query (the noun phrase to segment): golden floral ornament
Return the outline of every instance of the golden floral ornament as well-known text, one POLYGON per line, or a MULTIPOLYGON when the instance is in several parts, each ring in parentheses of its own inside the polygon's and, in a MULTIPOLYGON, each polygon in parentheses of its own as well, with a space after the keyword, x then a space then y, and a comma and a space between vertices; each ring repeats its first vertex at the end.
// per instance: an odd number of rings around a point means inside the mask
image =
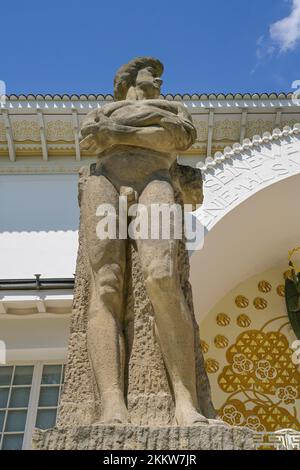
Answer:
POLYGON ((285 297, 285 286, 283 285, 278 285, 276 289, 277 294, 282 297, 285 297))
POLYGON ((246 422, 245 421, 245 426, 257 432, 265 432, 266 430, 265 426, 262 424, 259 417, 254 415, 250 415, 249 417, 248 415, 246 422))
POLYGON ((231 320, 230 319, 229 315, 228 315, 225 313, 219 313, 216 318, 216 321, 219 326, 223 326, 224 327, 229 325, 231 320))
POLYGON ((230 398, 222 407, 219 411, 219 414, 222 419, 230 424, 235 425, 235 410, 242 415, 242 419, 238 414, 238 420, 242 421, 239 425, 248 427, 257 432, 272 432, 286 428, 297 430, 299 430, 299 423, 297 417, 293 415, 286 409, 275 404, 271 405, 269 400, 264 403, 258 403, 254 405, 252 409, 248 409, 249 402, 246 409, 245 403, 240 400, 230 398), (235 408, 232 411, 230 407, 235 408), (226 415, 224 417, 224 409, 226 415))
POLYGON ((214 343, 216 347, 216 348, 221 349, 226 348, 228 346, 229 342, 228 338, 227 338, 223 335, 216 335, 216 337, 214 339, 214 343))
POLYGON ((244 420, 243 416, 234 405, 230 404, 224 407, 222 411, 222 416, 221 416, 224 421, 233 426, 235 425, 237 426, 242 424, 244 420))
POLYGON ((238 308, 247 308, 249 304, 249 302, 248 298, 242 295, 240 295, 235 298, 235 303, 238 308))
POLYGON ((298 397, 298 392, 296 387, 291 386, 287 386, 285 387, 281 387, 277 389, 276 394, 277 398, 284 402, 284 404, 288 405, 291 404, 295 404, 295 401, 298 397))
POLYGON ((209 347, 208 343, 203 340, 200 340, 200 343, 201 349, 203 353, 207 353, 209 349, 209 347))
POLYGON ((251 323, 251 320, 248 315, 242 314, 237 317, 237 325, 240 327, 245 328, 249 327, 251 323))
POLYGON ((260 297, 256 297, 253 301, 253 303, 254 307, 258 310, 263 310, 268 307, 268 303, 264 298, 260 297))
POLYGON ((239 374, 247 374, 251 371, 252 371, 254 367, 253 362, 249 359, 243 354, 235 354, 233 358, 232 370, 236 373, 239 374))
POLYGON ((228 406, 234 407, 236 411, 242 415, 242 421, 239 425, 246 426, 257 432, 273 432, 285 428, 300 430, 298 411, 298 405, 300 397, 299 385, 300 381, 300 372, 297 365, 293 363, 292 358, 293 351, 290 346, 288 338, 280 331, 273 331, 251 330, 247 329, 237 336, 233 344, 227 348, 226 355, 227 365, 222 366, 217 375, 218 388, 227 395, 222 406, 218 411, 220 417, 230 424, 235 425, 234 418, 234 410, 228 409, 228 406), (223 416, 224 408, 227 418, 223 416))
POLYGON ((267 333, 259 330, 246 330, 237 337, 235 341, 226 351, 226 359, 229 363, 223 367, 221 372, 218 376, 218 383, 221 390, 226 393, 237 393, 243 390, 250 390, 255 386, 256 392, 262 393, 269 396, 274 396, 278 387, 282 387, 290 385, 297 387, 300 382, 300 373, 298 370, 298 366, 293 363, 291 359, 293 351, 290 347, 289 341, 283 333, 276 331, 271 331, 267 333), (238 373, 243 371, 242 367, 238 368, 237 364, 241 364, 244 358, 244 356, 236 357, 237 353, 243 355, 253 363, 254 367, 248 374, 238 373), (272 365, 273 369, 270 370, 271 364, 268 357, 272 358, 272 365), (264 380, 267 376, 271 377, 274 376, 274 379, 264 380), (267 359, 267 364, 259 362, 267 359), (259 366, 258 376, 255 374, 259 366), (235 363, 235 370, 232 368, 235 363), (276 371, 274 374, 274 367, 276 371))
POLYGON ((267 360, 260 360, 257 365, 255 372, 256 377, 261 380, 272 380, 276 378, 277 372, 275 368, 271 366, 270 362, 267 360))
POLYGON ((208 358, 205 362, 205 367, 207 372, 212 374, 217 372, 218 371, 220 366, 219 365, 218 361, 212 358, 208 358))
POLYGON ((258 283, 258 290, 263 293, 268 293, 272 290, 272 286, 271 285, 268 281, 264 280, 263 280, 258 283))

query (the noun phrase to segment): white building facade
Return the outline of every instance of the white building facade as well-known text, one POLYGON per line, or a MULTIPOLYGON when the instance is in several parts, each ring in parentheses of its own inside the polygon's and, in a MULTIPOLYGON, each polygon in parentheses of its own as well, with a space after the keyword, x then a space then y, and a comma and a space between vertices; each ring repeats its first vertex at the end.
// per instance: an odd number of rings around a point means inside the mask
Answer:
MULTIPOLYGON (((284 302, 283 275, 288 269, 287 252, 300 244, 300 221, 297 215, 300 196, 300 149, 298 128, 293 126, 300 121, 299 106, 292 101, 292 96, 283 94, 238 95, 166 95, 165 99, 182 101, 190 110, 197 130, 198 140, 189 151, 177 157, 181 164, 203 167, 205 201, 196 214, 205 228, 206 236, 202 250, 195 251, 191 258, 191 278, 194 294, 195 311, 200 324, 201 342, 212 387, 214 403, 228 422, 271 431, 285 427, 298 428, 300 412, 299 367, 291 359, 292 345, 296 338, 289 324, 284 302)), ((75 273, 79 216, 77 197, 77 170, 94 162, 95 156, 80 151, 78 137, 80 123, 87 112, 112 100, 111 95, 67 96, 12 96, 0 108, 0 449, 30 449, 32 431, 35 426, 47 429, 54 425, 64 375, 75 273)))

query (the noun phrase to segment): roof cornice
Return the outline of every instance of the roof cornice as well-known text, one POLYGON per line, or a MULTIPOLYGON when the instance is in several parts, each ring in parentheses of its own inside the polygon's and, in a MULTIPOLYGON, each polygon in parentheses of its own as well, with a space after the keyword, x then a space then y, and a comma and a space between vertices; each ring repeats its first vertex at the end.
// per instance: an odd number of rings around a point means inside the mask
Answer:
MULTIPOLYGON (((239 94, 230 94, 209 94, 160 95, 161 99, 180 102, 186 107, 196 111, 204 112, 207 110, 225 111, 244 110, 259 110, 263 111, 268 109, 272 110, 285 108, 298 110, 300 106, 293 98, 292 93, 250 94, 239 94)), ((10 110, 14 113, 29 113, 35 110, 41 109, 46 113, 67 113, 74 109, 83 114, 95 108, 100 108, 107 103, 114 101, 113 95, 96 95, 92 94, 88 95, 31 95, 10 95, 3 98, 0 107, 0 112, 4 109, 10 110)))
MULTIPOLYGON (((212 93, 208 94, 204 93, 184 94, 170 94, 160 95, 161 98, 169 100, 187 101, 208 100, 255 100, 292 99, 293 93, 287 93, 283 92, 277 93, 273 92, 271 93, 230 93, 226 94, 220 93, 212 93)), ((83 94, 79 95, 75 94, 70 95, 68 94, 27 94, 29 95, 21 94, 20 95, 12 94, 10 95, 6 95, 3 97, 9 101, 71 101, 113 101, 114 99, 111 94, 83 94)))

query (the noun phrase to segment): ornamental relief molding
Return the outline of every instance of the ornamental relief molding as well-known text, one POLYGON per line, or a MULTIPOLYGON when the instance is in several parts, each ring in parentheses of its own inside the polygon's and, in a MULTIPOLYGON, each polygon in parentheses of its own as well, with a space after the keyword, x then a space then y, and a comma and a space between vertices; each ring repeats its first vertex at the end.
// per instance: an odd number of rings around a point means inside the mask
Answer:
POLYGON ((241 146, 238 142, 231 147, 227 146, 223 152, 216 153, 215 158, 207 157, 204 163, 200 161, 197 166, 202 169, 203 182, 204 202, 197 214, 198 219, 210 230, 223 216, 258 191, 278 181, 300 173, 300 124, 296 124, 293 129, 286 127, 282 131, 275 129, 272 134, 267 132, 262 137, 254 136, 252 140, 246 138, 241 146))
MULTIPOLYGON (((260 119, 256 119, 254 120, 248 120, 246 127, 245 137, 250 138, 251 138, 256 135, 260 135, 264 132, 272 132, 275 126, 274 121, 273 119, 269 120, 260 119)), ((280 127, 282 127, 282 124, 280 124, 280 127)))
POLYGON ((204 120, 196 119, 194 116, 193 119, 193 123, 196 129, 197 133, 197 141, 198 141, 202 142, 207 140, 208 134, 208 126, 207 122, 203 121, 204 120))
POLYGON ((63 120, 57 120, 53 121, 49 121, 46 125, 46 134, 47 140, 52 141, 74 141, 74 131, 70 122, 63 120))
POLYGON ((235 141, 239 140, 240 136, 240 120, 232 120, 226 119, 224 120, 216 121, 214 125, 213 134, 213 140, 219 141, 220 140, 226 140, 235 141))
POLYGON ((24 141, 28 140, 33 141, 40 141, 40 132, 38 123, 36 121, 22 120, 17 120, 13 122, 12 121, 12 126, 13 136, 15 141, 24 141))
MULTIPOLYGON (((25 141, 39 142, 41 141, 40 134, 40 129, 38 121, 25 120, 16 120, 12 122, 12 127, 13 137, 16 142, 27 142, 25 141)), ((71 123, 67 121, 63 120, 56 120, 54 121, 50 121, 45 124, 45 129, 46 137, 49 142, 63 141, 70 142, 74 142, 74 132, 71 123)), ((6 131, 4 123, 0 123, 0 141, 6 141, 6 131)))
MULTIPOLYGON (((64 142, 74 142, 74 130, 71 123, 62 119, 49 121, 45 123, 45 130, 47 141, 52 142, 60 141, 64 142)), ((13 137, 16 142, 24 142, 29 141, 36 142, 40 142, 40 130, 38 121, 25 120, 15 120, 12 124, 13 137)), ((241 125, 240 120, 223 119, 214 123, 213 136, 213 141, 238 141, 240 137, 240 131, 241 125)), ((271 132, 275 126, 273 118, 268 120, 264 119, 260 119, 248 120, 246 127, 245 137, 251 138, 255 135, 260 134, 267 131, 271 132)), ((196 118, 192 118, 197 131, 197 141, 193 148, 200 148, 197 143, 206 142, 208 135, 208 122, 196 118)), ((300 119, 283 119, 279 127, 288 126, 292 127, 300 119)), ((0 142, 6 142, 6 131, 4 123, 0 122, 0 142)))
POLYGON ((0 165, 0 174, 46 174, 77 174, 82 166, 82 161, 81 164, 77 166, 73 167, 66 167, 60 166, 56 167, 35 167, 25 166, 21 167, 17 166, 1 167, 0 165))
POLYGON ((299 117, 298 119, 282 120, 281 126, 280 127, 288 126, 292 128, 293 128, 293 126, 299 122, 299 117))

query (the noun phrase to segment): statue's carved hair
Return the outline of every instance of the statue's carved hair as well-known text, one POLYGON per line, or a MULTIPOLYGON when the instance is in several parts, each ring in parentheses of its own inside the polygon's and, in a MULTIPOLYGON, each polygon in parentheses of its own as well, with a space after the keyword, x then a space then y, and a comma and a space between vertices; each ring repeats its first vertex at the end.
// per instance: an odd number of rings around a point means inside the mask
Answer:
POLYGON ((146 67, 150 66, 154 69, 157 76, 160 77, 163 72, 163 65, 158 59, 151 57, 136 57, 126 64, 122 65, 116 73, 114 80, 114 96, 115 100, 122 100, 126 98, 127 92, 130 86, 134 86, 137 75, 140 70, 146 67))

